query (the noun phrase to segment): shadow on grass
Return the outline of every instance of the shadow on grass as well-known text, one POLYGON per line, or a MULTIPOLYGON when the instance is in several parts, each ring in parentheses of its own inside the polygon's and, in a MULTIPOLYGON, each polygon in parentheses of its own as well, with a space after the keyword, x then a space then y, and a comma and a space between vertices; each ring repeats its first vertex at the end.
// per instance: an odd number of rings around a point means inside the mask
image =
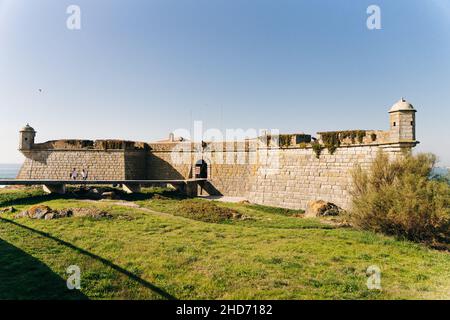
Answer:
POLYGON ((139 193, 128 194, 124 192, 123 191, 120 195, 120 199, 122 200, 129 201, 140 201, 156 199, 162 200, 166 199, 169 200, 181 200, 189 198, 184 194, 183 193, 176 190, 164 190, 162 191, 158 191, 154 192, 150 191, 139 193))
POLYGON ((33 205, 48 201, 60 199, 70 199, 69 195, 47 194, 39 194, 35 195, 28 193, 22 193, 17 197, 0 197, 0 207, 16 206, 21 205, 33 205))
POLYGON ((65 280, 51 270, 47 265, 16 247, 0 239, 0 269, 0 300, 58 300, 62 299, 67 300, 86 300, 89 298, 77 290, 68 290, 65 280))
MULTIPOLYGON (((16 194, 15 193, 0 195, 0 207, 4 207, 26 205, 34 205, 53 200, 59 200, 63 199, 70 200, 102 200, 101 194, 97 195, 89 192, 89 189, 79 188, 73 188, 63 195, 57 194, 44 194, 29 192, 23 192, 16 194)), ((109 192, 114 191, 118 198, 118 200, 131 201, 142 201, 154 199, 161 199, 180 200, 185 199, 188 197, 181 192, 174 190, 167 190, 149 191, 138 193, 128 194, 120 189, 109 187, 101 187, 102 192, 109 192)))
POLYGON ((175 297, 166 292, 162 289, 148 282, 134 274, 123 268, 103 258, 85 250, 75 246, 74 245, 63 240, 57 238, 49 234, 32 228, 4 218, 0 218, 1 221, 12 224, 16 226, 32 232, 52 240, 59 244, 67 247, 100 262, 114 270, 128 277, 143 286, 164 298, 170 300, 175 300, 175 297))

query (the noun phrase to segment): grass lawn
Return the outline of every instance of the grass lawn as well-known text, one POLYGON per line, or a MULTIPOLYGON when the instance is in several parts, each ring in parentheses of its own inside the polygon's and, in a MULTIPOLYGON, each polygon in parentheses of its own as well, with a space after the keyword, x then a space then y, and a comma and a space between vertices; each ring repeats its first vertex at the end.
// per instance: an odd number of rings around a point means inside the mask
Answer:
POLYGON ((13 219, 12 213, 0 213, 0 299, 415 299, 450 299, 450 253, 433 250, 417 244, 350 228, 338 228, 315 219, 306 219, 294 216, 297 212, 254 205, 216 203, 237 211, 251 219, 226 221, 222 223, 207 223, 186 218, 180 215, 180 201, 206 201, 204 200, 180 200, 161 190, 146 190, 146 194, 134 197, 120 205, 116 200, 98 202, 44 195, 38 190, 0 190, 0 207, 13 206, 21 211, 35 204, 44 204, 56 209, 96 206, 113 214, 113 219, 95 219, 84 217, 75 217, 52 220, 13 219), (71 291, 66 288, 66 270, 71 264, 81 267, 81 291, 71 291), (367 289, 367 267, 377 265, 381 270, 381 291, 367 289))

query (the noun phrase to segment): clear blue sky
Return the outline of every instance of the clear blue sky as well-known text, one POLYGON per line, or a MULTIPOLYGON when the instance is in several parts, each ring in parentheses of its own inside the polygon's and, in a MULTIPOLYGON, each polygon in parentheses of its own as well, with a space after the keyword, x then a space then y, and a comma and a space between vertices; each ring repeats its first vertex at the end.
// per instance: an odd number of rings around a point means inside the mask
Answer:
POLYGON ((150 141, 165 138, 171 130, 190 127, 190 120, 203 120, 209 128, 276 128, 283 132, 315 132, 323 130, 352 129, 388 129, 388 108, 404 95, 417 108, 417 135, 421 143, 417 150, 436 152, 444 165, 450 166, 450 5, 448 0, 367 1, 339 0, 239 0, 70 0, 0 0, 0 163, 14 163, 22 160, 17 150, 19 129, 28 122, 38 131, 37 141, 64 138, 120 138, 150 141), (66 28, 66 7, 71 4, 80 5, 82 12, 82 30, 72 32, 66 28), (366 26, 366 9, 371 3, 381 6, 382 30, 369 31, 366 26))

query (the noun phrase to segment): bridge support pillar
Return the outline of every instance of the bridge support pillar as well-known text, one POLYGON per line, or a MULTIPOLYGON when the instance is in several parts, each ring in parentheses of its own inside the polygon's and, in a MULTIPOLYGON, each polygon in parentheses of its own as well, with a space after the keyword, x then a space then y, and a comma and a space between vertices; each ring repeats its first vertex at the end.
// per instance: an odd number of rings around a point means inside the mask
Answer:
POLYGON ((122 188, 126 193, 130 194, 134 193, 138 193, 141 192, 141 186, 138 184, 123 184, 122 188))
POLYGON ((54 185, 44 185, 43 188, 44 192, 51 194, 51 193, 56 194, 65 194, 66 192, 66 186, 63 184, 56 184, 54 185))
POLYGON ((198 183, 195 181, 187 181, 184 188, 185 194, 189 197, 197 197, 198 195, 198 183))

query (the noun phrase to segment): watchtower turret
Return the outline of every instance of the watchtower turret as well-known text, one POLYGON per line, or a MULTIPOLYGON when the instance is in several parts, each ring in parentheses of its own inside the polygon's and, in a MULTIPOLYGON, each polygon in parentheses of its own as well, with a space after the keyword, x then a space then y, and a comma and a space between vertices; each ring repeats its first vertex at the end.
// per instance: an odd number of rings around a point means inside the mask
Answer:
POLYGON ((19 151, 28 151, 32 149, 33 148, 36 132, 28 123, 27 125, 20 130, 20 132, 19 151))
POLYGON ((415 115, 416 111, 412 105, 403 98, 401 98, 398 102, 393 105, 389 112, 390 116, 390 137, 393 142, 415 142, 416 138, 415 130, 416 126, 415 119, 415 115))

